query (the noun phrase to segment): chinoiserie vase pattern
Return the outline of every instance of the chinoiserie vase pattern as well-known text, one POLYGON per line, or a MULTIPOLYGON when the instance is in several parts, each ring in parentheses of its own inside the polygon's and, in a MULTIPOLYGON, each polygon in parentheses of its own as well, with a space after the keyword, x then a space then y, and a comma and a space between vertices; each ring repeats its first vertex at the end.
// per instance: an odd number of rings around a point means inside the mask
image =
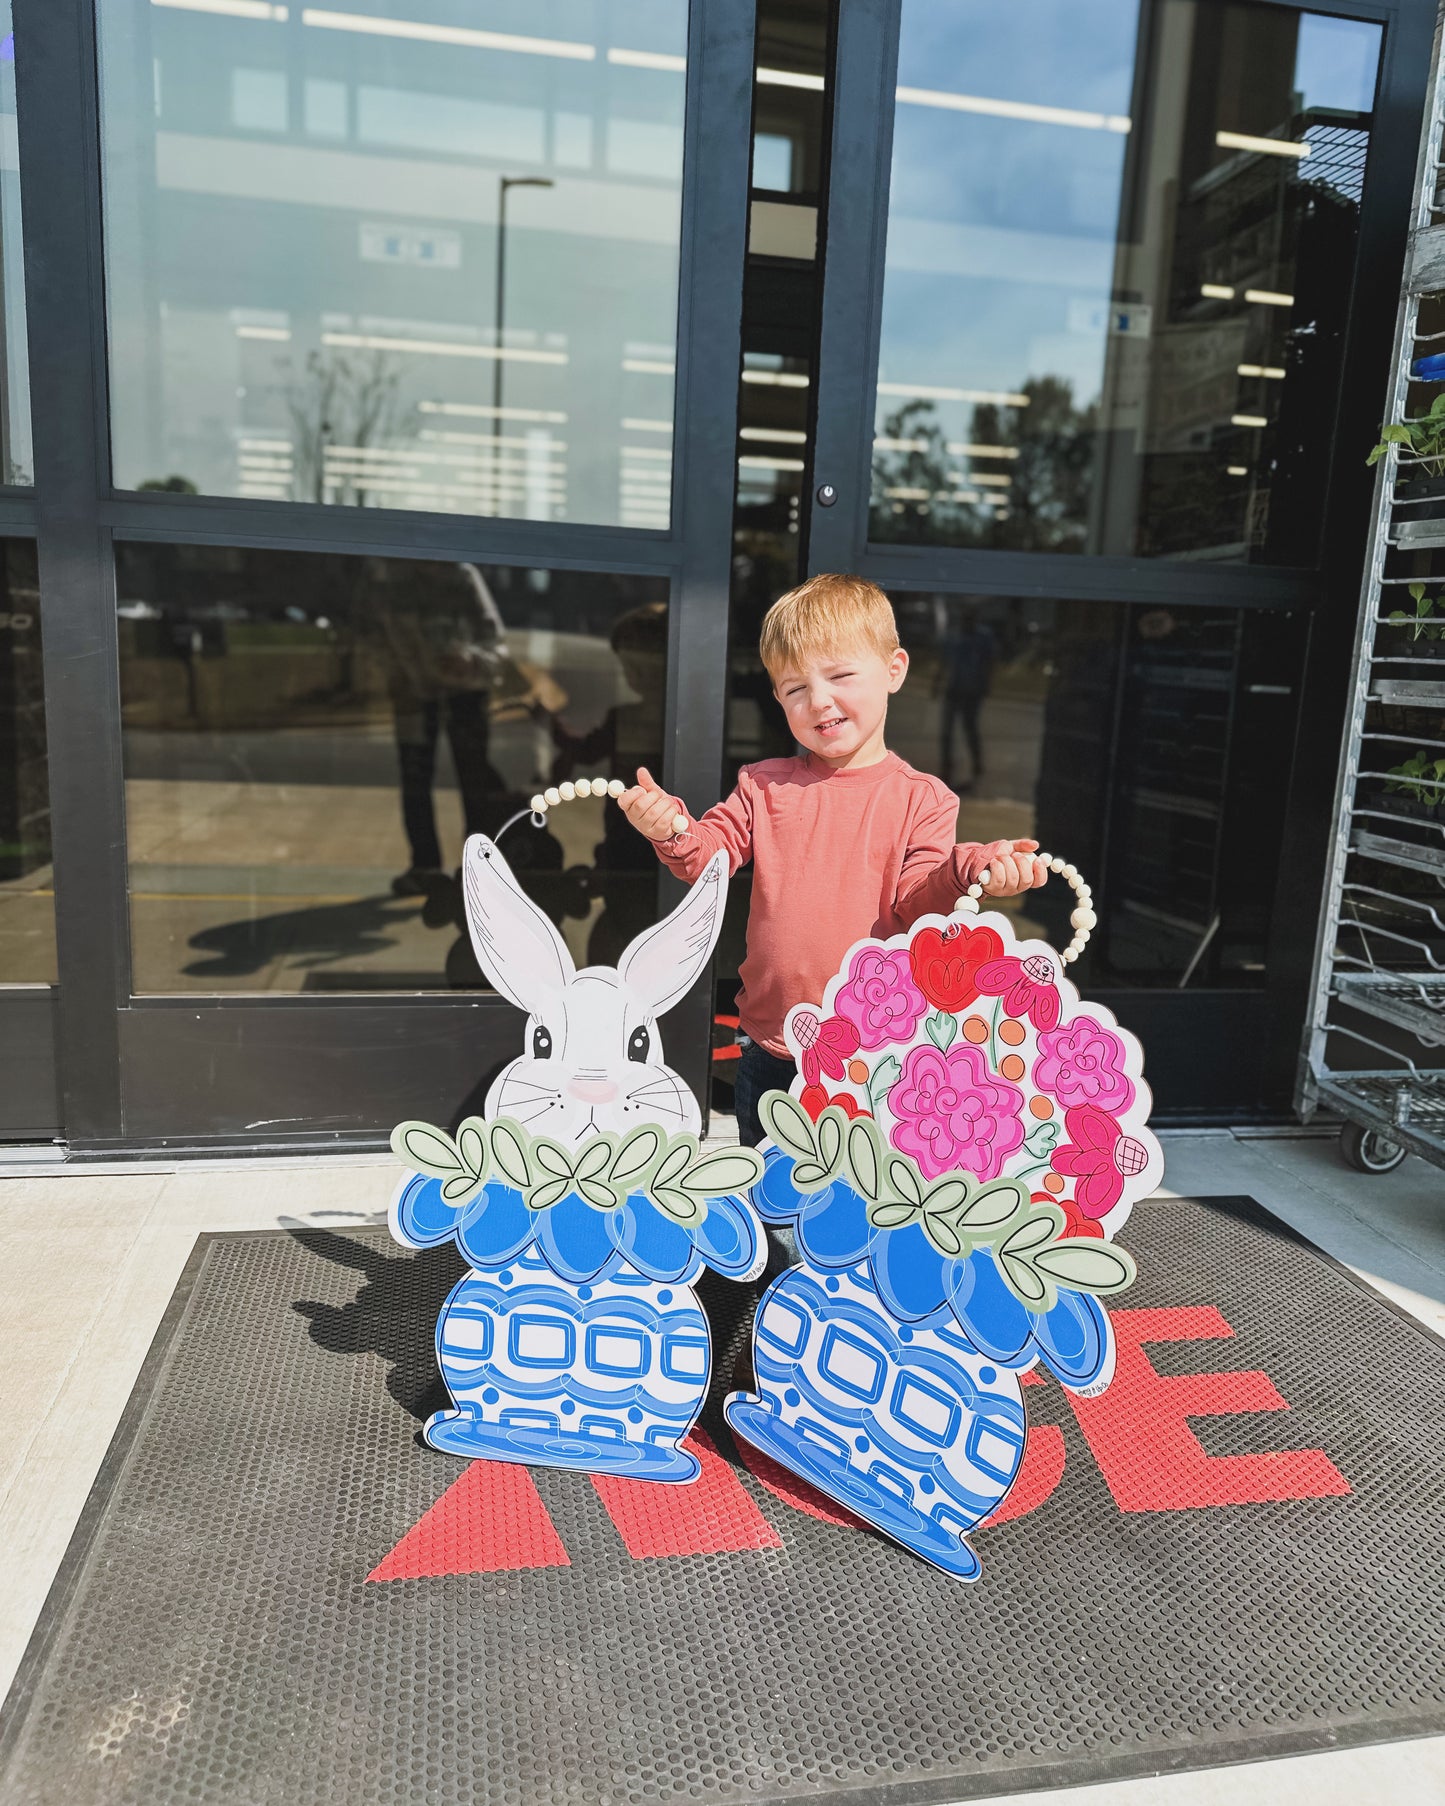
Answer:
POLYGON ((1026 1425, 1018 1374, 981 1354, 948 1316, 915 1327, 898 1322, 883 1304, 865 1266, 839 1274, 825 1272, 804 1261, 778 1278, 762 1299, 753 1332, 758 1395, 730 1400, 727 1417, 737 1432, 943 1570, 964 1579, 976 1576, 980 1565, 965 1535, 1000 1504, 1016 1476, 1025 1446, 1026 1425))
POLYGON ((795 1007, 784 1029, 800 1070, 791 1090, 764 1098, 764 1170, 750 1194, 764 1221, 792 1226, 802 1258, 763 1295, 753 1332, 755 1391, 732 1394, 724 1411, 735 1432, 948 1574, 972 1580, 980 1565, 966 1537, 1001 1505, 1020 1468, 1027 1439, 1019 1376, 1041 1361, 1069 1389, 1094 1396, 1112 1380, 1115 1344, 1104 1301, 1133 1282, 1133 1261, 1113 1240, 1135 1201, 1157 1188, 1163 1170, 1138 1043, 1103 1007, 1082 1003, 1057 953, 1043 941, 1020 941, 1008 916, 927 917, 905 935, 856 943, 819 1003, 795 1007))

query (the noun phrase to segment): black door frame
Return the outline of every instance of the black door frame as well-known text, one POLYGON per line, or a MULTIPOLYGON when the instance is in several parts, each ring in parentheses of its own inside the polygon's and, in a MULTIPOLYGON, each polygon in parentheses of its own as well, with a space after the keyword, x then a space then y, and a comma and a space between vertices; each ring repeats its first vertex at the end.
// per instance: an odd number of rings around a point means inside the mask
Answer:
POLYGON ((1303 611, 1307 651, 1294 745, 1289 750, 1288 826, 1273 896, 1265 989, 1095 991, 1112 1008, 1186 1078, 1194 1060, 1253 1061, 1262 1074, 1262 1114, 1282 1116, 1289 1110, 1307 1005, 1314 933, 1330 840, 1333 790, 1372 491, 1363 455, 1375 436, 1386 380, 1435 20, 1435 0, 1251 0, 1382 24, 1382 66, 1365 186, 1319 567, 1314 570, 1193 564, 1183 561, 878 544, 868 540, 875 388, 879 351, 901 0, 839 0, 832 79, 829 166, 825 212, 815 431, 807 485, 805 571, 852 570, 889 590, 1303 611))
MULTIPOLYGON (((668 532, 392 511, 117 492, 111 480, 95 10, 104 0, 13 0, 36 489, 0 495, 0 529, 38 536, 60 981, 56 1009, 63 1125, 73 1151, 98 1155, 122 1147, 378 1145, 392 1122, 412 1114, 451 1118, 473 1102, 492 1070, 515 1052, 516 1012, 496 997, 460 993, 418 997, 132 995, 113 546, 123 540, 426 558, 660 576, 671 585, 665 781, 694 808, 712 802, 721 765, 742 284, 747 225, 754 30, 753 0, 694 0, 690 12, 679 278, 672 524, 668 532)), ((712 1006, 703 985, 669 1019, 672 1060, 705 1098, 712 1006)), ((14 1021, 0 991, 0 1040, 14 1021)))

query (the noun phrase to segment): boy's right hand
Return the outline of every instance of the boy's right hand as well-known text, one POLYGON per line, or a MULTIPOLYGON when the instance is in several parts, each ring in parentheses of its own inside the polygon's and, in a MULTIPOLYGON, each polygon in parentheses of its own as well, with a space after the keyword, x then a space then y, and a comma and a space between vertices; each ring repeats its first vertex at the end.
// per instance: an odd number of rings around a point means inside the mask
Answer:
POLYGON ((657 842, 666 841, 679 831, 676 823, 680 820, 686 825, 686 815, 680 816, 676 800, 660 788, 645 767, 638 767, 637 783, 618 798, 618 804, 633 826, 650 840, 657 842))

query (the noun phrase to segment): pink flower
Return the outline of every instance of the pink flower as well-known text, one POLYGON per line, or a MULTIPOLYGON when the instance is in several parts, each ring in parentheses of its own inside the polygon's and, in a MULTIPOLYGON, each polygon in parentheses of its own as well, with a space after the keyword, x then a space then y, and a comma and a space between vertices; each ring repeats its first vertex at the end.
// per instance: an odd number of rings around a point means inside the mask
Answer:
POLYGON ((862 1047, 870 1049, 911 1039, 917 1021, 929 1007, 912 976, 908 951, 866 946, 855 953, 849 967, 846 982, 835 995, 834 1010, 856 1026, 862 1047))
POLYGON ((800 1050, 800 1067, 807 1085, 817 1087, 823 1074, 838 1082, 844 1078, 846 1057, 857 1051, 859 1046, 859 1033, 853 1022, 837 1016, 821 1021, 810 1011, 798 1011, 792 1016, 791 1027, 800 1050))
POLYGON ((963 1042, 945 1053, 930 1045, 917 1046, 906 1056, 901 1075, 889 1092, 889 1106, 896 1120, 892 1133, 894 1145, 915 1159, 924 1176, 932 1179, 962 1167, 987 1181, 999 1176, 1006 1158, 1023 1143, 1022 1092, 1012 1083, 992 1076, 981 1050, 963 1042))
POLYGON ((1125 1177, 1134 1177, 1143 1171, 1148 1159, 1147 1150, 1134 1138, 1122 1133, 1119 1123, 1103 1111, 1089 1104, 1067 1109, 1064 1122, 1069 1139, 1053 1152, 1051 1163, 1056 1172, 1076 1179, 1075 1196, 1078 1208, 1089 1220, 1106 1216, 1122 1195, 1125 1177))
POLYGON ((1125 1048, 1121 1037, 1088 1015, 1079 1015, 1059 1027, 1041 1031, 1038 1036, 1039 1056, 1033 1068, 1033 1082, 1040 1091, 1051 1093, 1067 1108, 1090 1103, 1102 1110, 1125 1110, 1135 1098, 1134 1084, 1123 1071, 1125 1048))
POLYGON ((1004 1007, 1010 1017, 1028 1016, 1037 1030, 1052 1029, 1059 1020, 1061 1006, 1053 968, 1044 956, 1033 955, 1025 959, 1013 956, 996 959, 978 968, 974 979, 981 995, 1004 996, 1004 1007))

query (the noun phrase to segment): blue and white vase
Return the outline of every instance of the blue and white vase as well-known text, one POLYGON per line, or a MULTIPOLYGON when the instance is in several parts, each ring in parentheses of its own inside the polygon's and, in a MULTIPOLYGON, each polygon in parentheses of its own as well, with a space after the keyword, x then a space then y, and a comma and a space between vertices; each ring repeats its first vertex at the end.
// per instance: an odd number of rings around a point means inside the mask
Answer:
POLYGON ((423 1432, 431 1446, 457 1455, 603 1472, 642 1479, 683 1482, 696 1478, 700 1464, 680 1445, 702 1406, 711 1368, 709 1328, 689 1284, 661 1284, 616 1257, 591 1283, 575 1284, 558 1277, 533 1242, 497 1271, 469 1271, 451 1292, 437 1321, 436 1344, 439 1366, 456 1408, 434 1414, 423 1432))
POLYGON ((945 1311, 913 1325, 899 1321, 881 1300, 866 1265, 828 1272, 805 1259, 770 1286, 759 1306, 753 1342, 757 1392, 731 1395, 724 1410, 735 1431, 908 1548, 954 1577, 973 1579, 980 1565, 965 1535, 997 1508, 1012 1484, 1023 1456, 1027 1426, 1017 1372, 980 1353, 945 1311))

